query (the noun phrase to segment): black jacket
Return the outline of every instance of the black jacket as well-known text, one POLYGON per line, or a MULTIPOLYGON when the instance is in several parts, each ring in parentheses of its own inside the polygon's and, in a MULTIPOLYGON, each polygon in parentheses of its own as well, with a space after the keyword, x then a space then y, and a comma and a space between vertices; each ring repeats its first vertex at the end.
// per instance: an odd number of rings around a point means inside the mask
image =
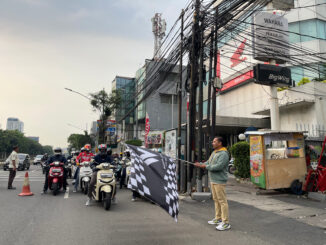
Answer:
POLYGON ((94 161, 91 165, 91 167, 94 171, 95 169, 95 167, 100 164, 102 163, 106 163, 104 162, 112 164, 113 161, 112 160, 111 156, 107 155, 108 154, 104 155, 98 154, 94 157, 94 161))
POLYGON ((57 162, 61 162, 65 164, 67 163, 67 162, 66 158, 62 155, 54 155, 52 156, 48 159, 47 164, 48 165, 54 162, 59 161, 57 162))

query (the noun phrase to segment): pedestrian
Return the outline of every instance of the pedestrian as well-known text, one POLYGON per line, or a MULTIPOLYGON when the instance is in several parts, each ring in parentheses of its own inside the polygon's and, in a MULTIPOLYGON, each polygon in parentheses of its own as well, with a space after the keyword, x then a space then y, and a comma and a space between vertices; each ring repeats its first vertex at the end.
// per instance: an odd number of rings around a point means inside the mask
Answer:
POLYGON ((213 139, 212 145, 214 150, 209 159, 209 160, 203 163, 196 162, 195 166, 208 170, 211 185, 211 189, 214 202, 215 206, 215 218, 207 222, 209 223, 207 224, 216 225, 216 229, 221 231, 226 230, 231 228, 231 225, 229 223, 229 216, 228 203, 226 197, 225 188, 228 177, 228 170, 229 156, 228 152, 226 148, 226 143, 223 137, 218 136, 213 139))
POLYGON ((12 184, 16 175, 16 171, 19 164, 18 151, 19 150, 18 146, 14 146, 13 149, 13 150, 8 159, 9 159, 9 174, 8 185, 8 189, 12 189, 13 190, 17 188, 15 187, 13 187, 12 184))

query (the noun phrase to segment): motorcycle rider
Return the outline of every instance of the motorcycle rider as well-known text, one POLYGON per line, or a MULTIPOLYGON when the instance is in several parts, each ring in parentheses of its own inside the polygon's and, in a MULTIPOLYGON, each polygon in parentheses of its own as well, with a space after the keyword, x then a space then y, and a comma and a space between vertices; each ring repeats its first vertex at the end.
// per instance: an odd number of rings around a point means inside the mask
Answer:
MULTIPOLYGON (((43 190, 42 194, 46 194, 48 189, 48 176, 50 168, 50 164, 57 161, 62 163, 66 164, 67 162, 66 158, 62 155, 62 151, 61 148, 58 147, 54 149, 54 155, 51 156, 45 164, 45 171, 46 169, 45 177, 45 181, 43 190)), ((67 172, 65 168, 63 168, 64 172, 63 179, 63 187, 64 191, 66 191, 67 181, 66 183, 67 176, 67 172)))
POLYGON ((73 192, 77 192, 78 184, 79 180, 78 182, 80 167, 80 163, 87 161, 87 162, 91 162, 92 157, 94 157, 94 155, 91 151, 90 153, 91 147, 91 145, 90 144, 86 144, 84 147, 84 151, 81 151, 81 152, 76 159, 76 165, 78 166, 76 170, 74 178, 75 178, 74 188, 73 192))
POLYGON ((123 167, 121 171, 120 184, 120 188, 121 190, 123 186, 127 187, 127 185, 125 185, 126 173, 126 168, 127 168, 126 164, 130 161, 131 161, 130 154, 130 152, 126 150, 125 153, 125 155, 122 160, 123 164, 123 167))
MULTIPOLYGON (((97 173, 98 169, 96 169, 96 166, 102 163, 108 163, 112 164, 112 160, 111 156, 107 153, 107 147, 105 144, 101 144, 98 148, 99 150, 99 154, 96 155, 94 159, 94 161, 91 165, 92 170, 93 168, 93 173, 91 177, 91 180, 89 186, 88 193, 88 197, 85 205, 88 206, 90 205, 92 196, 92 193, 97 181, 97 173)), ((111 149, 111 153, 112 155, 112 151, 111 149)))

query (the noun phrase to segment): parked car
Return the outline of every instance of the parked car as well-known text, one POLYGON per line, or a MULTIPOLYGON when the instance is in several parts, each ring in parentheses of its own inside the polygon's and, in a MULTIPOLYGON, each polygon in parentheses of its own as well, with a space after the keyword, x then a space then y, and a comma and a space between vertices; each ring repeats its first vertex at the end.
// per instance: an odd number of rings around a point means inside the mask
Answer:
MULTIPOLYGON (((22 170, 22 171, 26 169, 29 170, 30 166, 30 156, 28 154, 18 153, 19 163, 17 169, 18 170, 22 170)), ((4 170, 8 170, 9 168, 9 157, 6 161, 4 166, 3 167, 4 170)))
POLYGON ((43 160, 43 155, 37 155, 34 159, 33 163, 34 165, 41 164, 42 158, 43 160))

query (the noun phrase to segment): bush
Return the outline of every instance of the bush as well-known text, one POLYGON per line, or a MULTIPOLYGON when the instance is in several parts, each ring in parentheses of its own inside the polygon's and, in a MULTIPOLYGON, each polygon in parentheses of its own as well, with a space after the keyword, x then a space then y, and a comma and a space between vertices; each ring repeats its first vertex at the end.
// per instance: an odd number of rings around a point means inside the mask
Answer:
POLYGON ((134 140, 129 140, 125 142, 127 144, 137 146, 142 146, 142 141, 139 139, 132 139, 134 140))
POLYGON ((250 176, 250 148, 249 143, 245 141, 242 141, 235 144, 231 147, 231 153, 234 158, 234 164, 236 169, 235 174, 237 176, 243 178, 249 178, 250 176))

